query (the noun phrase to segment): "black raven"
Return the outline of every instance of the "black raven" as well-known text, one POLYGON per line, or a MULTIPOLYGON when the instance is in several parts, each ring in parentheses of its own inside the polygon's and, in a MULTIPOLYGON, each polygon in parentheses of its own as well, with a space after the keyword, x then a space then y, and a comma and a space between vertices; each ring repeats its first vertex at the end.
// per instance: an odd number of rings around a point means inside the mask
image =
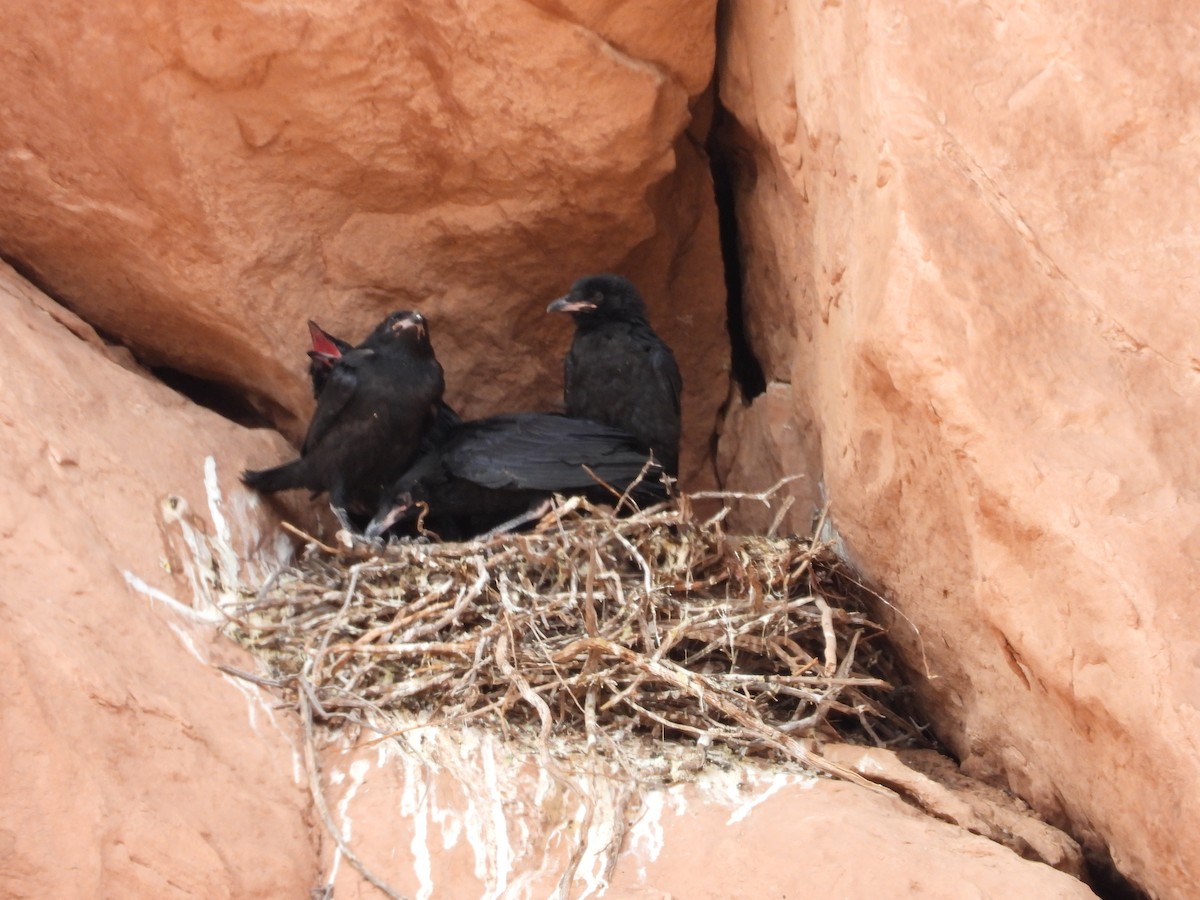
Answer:
POLYGON ((243 482, 263 492, 305 487, 315 492, 329 491, 330 501, 344 526, 349 527, 347 514, 373 515, 386 488, 413 463, 427 428, 435 421, 444 386, 444 375, 431 346, 426 320, 417 312, 404 310, 391 313, 361 344, 340 354, 323 379, 316 408, 298 459, 272 469, 243 472, 243 482))
MULTIPOLYGON (((309 375, 314 397, 318 398, 335 365, 342 355, 353 349, 352 345, 325 331, 313 321, 309 319, 308 324, 313 348, 307 352, 310 359, 309 375)), ((451 429, 462 421, 456 412, 443 401, 439 399, 427 424, 423 439, 422 449, 440 443, 449 433, 451 429)))
POLYGON ((464 538, 481 534, 527 511, 555 493, 587 496, 595 501, 615 503, 623 492, 640 507, 666 498, 661 469, 628 433, 597 423, 549 413, 524 413, 498 416, 459 424, 442 445, 422 454, 385 495, 376 516, 366 530, 367 537, 377 537, 394 524, 425 514, 424 526, 444 538, 464 538))
POLYGON ((610 274, 587 276, 576 281, 567 295, 551 303, 546 311, 571 313, 577 328, 564 362, 564 390, 567 415, 593 420, 628 432, 653 454, 669 475, 677 475, 680 432, 682 378, 671 350, 657 335, 647 321, 644 302, 634 286, 625 278, 610 274))

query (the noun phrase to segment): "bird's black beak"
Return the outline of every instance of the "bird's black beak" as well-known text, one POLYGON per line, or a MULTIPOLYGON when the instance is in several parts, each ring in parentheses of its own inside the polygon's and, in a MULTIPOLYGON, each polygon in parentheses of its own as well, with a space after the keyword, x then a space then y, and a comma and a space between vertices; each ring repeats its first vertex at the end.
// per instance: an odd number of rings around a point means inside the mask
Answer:
POLYGON ((308 325, 312 342, 312 351, 324 357, 334 360, 341 357, 341 353, 329 334, 325 332, 314 321, 308 320, 308 325))
POLYGON ((582 299, 572 294, 568 294, 552 302, 547 308, 546 312, 557 312, 572 313, 590 311, 596 309, 596 304, 587 300, 582 299))

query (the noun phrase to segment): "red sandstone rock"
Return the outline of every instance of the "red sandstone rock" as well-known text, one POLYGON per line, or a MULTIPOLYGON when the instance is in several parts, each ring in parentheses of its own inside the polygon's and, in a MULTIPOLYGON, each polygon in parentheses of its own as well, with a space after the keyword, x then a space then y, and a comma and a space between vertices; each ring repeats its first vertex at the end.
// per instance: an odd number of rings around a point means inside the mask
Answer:
MULTIPOLYGON (((1 426, 4 453, 3 558, 10 588, 0 603, 0 652, 8 693, 3 724, 10 756, 0 779, 0 803, 8 812, 0 837, 5 856, 0 893, 17 897, 300 897, 329 875, 340 897, 372 896, 309 813, 294 719, 241 682, 220 676, 206 660, 253 666, 198 619, 229 586, 262 577, 263 567, 283 552, 258 501, 231 480, 243 456, 279 448, 279 438, 241 429, 183 400, 108 349, 87 326, 6 271, 0 274, 1 426)), ((935 897, 959 897, 964 885, 982 896, 1087 897, 1082 883, 865 789, 768 770, 706 770, 698 787, 639 791, 621 778, 576 779, 574 788, 511 755, 494 737, 449 731, 410 733, 415 755, 388 742, 368 751, 324 754, 324 780, 336 821, 358 855, 382 878, 419 896, 472 896, 501 885, 513 896, 548 897, 565 877, 574 896, 593 895, 607 883, 610 897, 746 897, 787 890, 800 879, 812 890, 878 897, 899 886, 935 897), (589 842, 572 870, 569 853, 583 833, 589 842)), ((915 784, 943 810, 960 810, 965 801, 891 762, 887 778, 915 784)), ((693 768, 700 758, 682 749, 677 760, 661 760, 662 773, 693 768)), ((973 807, 961 820, 978 831, 986 814, 973 807)), ((1025 822, 1038 836, 1051 830, 1025 822)))
POLYGON ((621 269, 645 290, 655 323, 677 350, 687 385, 685 474, 693 481, 712 479, 708 439, 727 388, 723 290, 710 178, 701 153, 684 129, 712 72, 714 0, 676 0, 660 4, 486 0, 458 9, 439 2, 328 4, 310 2, 90 4, 69 0, 50 16, 36 6, 12 7, 5 16, 6 76, 0 86, 1 169, 0 248, 102 331, 128 343, 142 359, 241 389, 296 438, 312 406, 303 376, 309 316, 336 333, 358 338, 393 307, 420 307, 433 321, 434 342, 448 372, 448 398, 470 415, 561 403, 560 367, 570 331, 543 310, 582 273, 621 269))
MULTIPOLYGON (((1040 863, 1029 862, 994 842, 923 814, 901 802, 852 785, 783 771, 736 766, 706 768, 693 783, 635 790, 628 779, 572 774, 568 764, 554 777, 516 756, 494 737, 471 732, 458 736, 408 731, 411 749, 399 752, 394 744, 325 755, 326 769, 333 786, 329 797, 340 828, 350 833, 352 848, 376 877, 408 897, 549 896, 642 898, 686 897, 716 900, 801 895, 859 898, 918 896, 936 898, 1085 898, 1094 896, 1081 882, 1040 863), (568 893, 555 894, 581 841, 568 893)), ((366 899, 377 895, 343 859, 334 861, 327 847, 326 870, 335 870, 335 896, 366 899)))
POLYGON ((253 664, 155 595, 190 601, 190 578, 200 578, 183 543, 194 527, 218 534, 206 495, 206 457, 212 458, 226 497, 220 512, 233 530, 229 547, 243 557, 269 558, 273 539, 253 497, 235 485, 235 473, 245 455, 281 451, 279 438, 242 429, 186 401, 148 376, 118 365, 92 330, 0 265, 0 557, 5 589, 0 594, 0 673, 5 693, 0 720, 5 752, 0 772, 0 896, 35 898, 303 897, 316 877, 316 842, 307 825, 308 795, 296 778, 293 726, 236 682, 199 660, 198 653, 245 668, 253 664))
MULTIPOLYGON (((1007 781, 1163 897, 1195 894, 1200 825, 1186 802, 1200 782, 1191 617, 1195 463, 1186 290, 1193 248, 1182 217, 1195 206, 1187 150, 1193 132, 1186 22, 1131 26, 1123 12, 1066 15, 1039 5, 1001 19, 982 5, 943 10, 898 1, 869 7, 733 3, 723 97, 741 121, 753 170, 740 192, 751 338, 772 383, 766 396, 726 420, 723 463, 739 487, 805 466, 798 496, 815 501, 825 479, 837 522, 864 565, 893 589, 925 640, 907 639, 946 737, 975 770, 1007 781)), ((693 111, 703 122, 713 3, 490 2, 453 12, 442 5, 177 4, 7 9, 0 123, 0 247, 96 324, 151 361, 244 389, 294 433, 307 412, 303 319, 355 338, 388 308, 413 304, 430 313, 454 400, 469 414, 552 403, 569 328, 540 311, 577 273, 615 267, 637 279, 685 368, 690 480, 700 480, 726 373, 715 224, 693 111)), ((82 324, 6 276, 0 427, 7 465, 0 528, 10 590, 0 605, 11 765, 0 779, 0 802, 19 826, 0 825, 4 891, 20 896, 301 896, 314 879, 313 844, 286 734, 184 648, 189 639, 216 655, 232 652, 147 601, 148 588, 179 597, 205 581, 190 561, 189 528, 217 531, 202 485, 209 454, 249 534, 255 509, 230 477, 249 458, 286 454, 280 442, 233 427, 152 383, 82 324)), ((930 873, 953 858, 983 855, 983 868, 954 876, 989 896, 1080 896, 1080 884, 883 801, 820 782, 842 813, 811 811, 789 796, 783 812, 719 834, 765 852, 754 872, 877 894, 896 887, 900 862, 917 859, 909 889, 956 897, 930 873), (883 873, 836 854, 852 831, 882 848, 883 873), (829 852, 786 871, 771 866, 799 845, 829 852)), ((711 811, 683 823, 644 877, 634 848, 612 876, 633 895, 737 891, 691 854, 726 820, 711 811)), ((241 557, 267 550, 270 536, 235 547, 241 557)))
POLYGON ((1200 206, 1194 141, 1200 122, 1194 98, 1200 55, 1182 36, 1200 27, 1193 8, 1159 4, 1154 11, 1067 7, 1039 2, 1013 9, 891 1, 872 5, 732 2, 719 94, 738 120, 746 166, 738 188, 750 337, 773 386, 727 422, 723 466, 741 488, 769 483, 788 465, 824 481, 838 526, 859 563, 885 587, 905 616, 894 623, 942 736, 971 770, 1011 786, 1033 805, 1158 897, 1200 895, 1200 780, 1196 594, 1200 387, 1196 381, 1195 212, 1200 206), (737 430, 746 422, 772 439, 764 447, 737 430))

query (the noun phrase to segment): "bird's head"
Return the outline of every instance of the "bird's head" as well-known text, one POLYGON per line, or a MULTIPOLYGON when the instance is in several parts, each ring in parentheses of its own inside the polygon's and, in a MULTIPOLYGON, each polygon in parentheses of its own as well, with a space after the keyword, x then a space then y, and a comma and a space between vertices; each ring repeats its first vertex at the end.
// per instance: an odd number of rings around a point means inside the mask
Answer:
POLYGON ((399 310, 391 313, 383 320, 360 346, 360 348, 372 349, 384 344, 402 342, 413 347, 430 348, 428 320, 420 313, 412 310, 399 310))
POLYGON ((392 336, 397 338, 404 337, 410 338, 414 337, 418 340, 424 342, 428 340, 428 326, 427 321, 423 315, 415 311, 398 311, 390 315, 386 321, 388 329, 392 336))
POLYGON ((422 529, 423 517, 429 512, 428 483, 431 478, 435 480, 441 475, 443 464, 440 445, 426 449, 418 458, 382 495, 375 515, 365 532, 368 538, 374 539, 399 523, 416 521, 418 530, 422 529))
POLYGON ((547 308, 547 312, 563 312, 571 314, 578 324, 605 321, 627 321, 636 322, 645 320, 645 304, 634 285, 623 277, 611 273, 583 277, 576 281, 568 294, 552 302, 547 308))

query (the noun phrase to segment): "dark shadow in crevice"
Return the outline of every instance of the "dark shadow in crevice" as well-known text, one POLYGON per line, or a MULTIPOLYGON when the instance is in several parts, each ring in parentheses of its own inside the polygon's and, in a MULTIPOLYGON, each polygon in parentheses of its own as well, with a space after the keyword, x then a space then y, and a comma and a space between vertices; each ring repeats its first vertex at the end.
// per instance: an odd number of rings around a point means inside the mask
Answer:
POLYGON ((0 261, 9 266, 23 279, 54 302, 70 312, 78 316, 78 312, 70 301, 48 284, 36 270, 22 260, 12 256, 5 252, 0 250, 0 261))
MULTIPOLYGON (((244 427, 278 429, 272 414, 279 413, 286 419, 287 413, 270 401, 259 399, 258 403, 237 388, 187 373, 165 365, 152 365, 131 350, 132 357, 140 366, 167 386, 195 403, 244 427)), ((104 343, 112 347, 130 347, 83 317, 69 300, 57 292, 29 265, 5 253, 0 253, 0 260, 13 268, 18 275, 47 297, 88 324, 104 343)))
POLYGON ((763 369, 752 348, 746 331, 740 240, 736 204, 737 184, 746 174, 745 167, 750 164, 748 154, 737 152, 732 133, 736 125, 734 118, 721 105, 718 98, 715 102, 713 122, 706 146, 714 188, 727 299, 727 326, 731 349, 731 373, 744 401, 748 403, 765 391, 766 383, 763 369))
POLYGON ((268 413, 258 408, 242 391, 219 382, 209 380, 165 366, 149 367, 149 371, 165 385, 186 397, 194 403, 246 428, 263 428, 275 430, 277 426, 268 413))
POLYGON ((70 315, 65 317, 56 314, 52 311, 48 311, 52 319, 85 343, 93 343, 93 334, 108 348, 119 348, 127 353, 136 367, 148 368, 124 342, 92 322, 79 311, 69 298, 59 293, 32 268, 20 260, 0 251, 0 261, 8 265, 24 280, 29 283, 32 287, 70 315), (90 332, 81 332, 73 319, 84 325, 90 332))
POLYGON ((1086 880, 1089 886, 1100 900, 1150 900, 1150 895, 1138 887, 1118 870, 1110 855, 1105 851, 1102 856, 1085 852, 1086 880))

